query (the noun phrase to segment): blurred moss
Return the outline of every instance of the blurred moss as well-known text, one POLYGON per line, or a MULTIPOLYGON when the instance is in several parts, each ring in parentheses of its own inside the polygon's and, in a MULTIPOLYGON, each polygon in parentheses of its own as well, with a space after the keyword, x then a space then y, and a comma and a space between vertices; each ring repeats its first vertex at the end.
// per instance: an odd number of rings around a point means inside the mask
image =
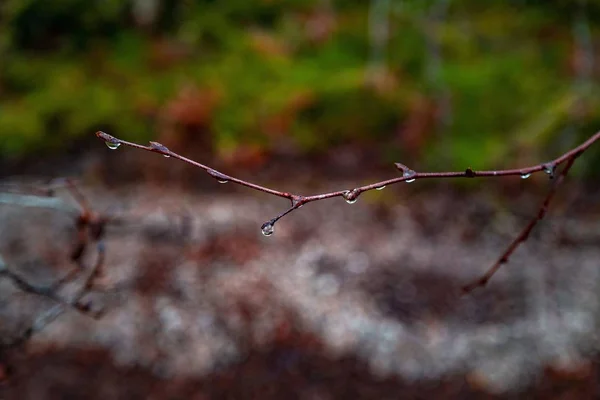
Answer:
MULTIPOLYGON (((389 32, 381 60, 372 58, 373 40, 369 33, 370 2, 328 2, 296 0, 157 1, 158 8, 143 16, 134 1, 98 0, 5 0, 0 7, 0 155, 18 157, 40 149, 59 149, 64 144, 102 128, 122 137, 142 140, 166 134, 164 126, 183 87, 191 86, 214 93, 215 103, 207 122, 216 152, 245 143, 274 149, 283 137, 303 152, 319 152, 342 142, 382 144, 382 157, 401 160, 418 152, 421 166, 432 168, 487 168, 498 166, 518 152, 532 151, 531 161, 555 155, 551 143, 568 134, 573 144, 592 133, 600 118, 597 95, 597 71, 583 83, 588 89, 582 93, 573 82, 578 79, 574 65, 584 57, 573 33, 574 19, 586 16, 593 41, 597 42, 599 5, 591 0, 585 9, 565 1, 490 1, 484 5, 474 0, 451 2, 447 12, 435 20, 431 14, 436 1, 391 2, 387 20, 389 32), (450 105, 442 119, 442 101, 445 94, 450 105), (415 107, 415 99, 423 99, 423 107, 415 107)), ((591 166, 600 163, 597 156, 588 160, 591 166)), ((595 169, 581 168, 591 175, 595 169)))

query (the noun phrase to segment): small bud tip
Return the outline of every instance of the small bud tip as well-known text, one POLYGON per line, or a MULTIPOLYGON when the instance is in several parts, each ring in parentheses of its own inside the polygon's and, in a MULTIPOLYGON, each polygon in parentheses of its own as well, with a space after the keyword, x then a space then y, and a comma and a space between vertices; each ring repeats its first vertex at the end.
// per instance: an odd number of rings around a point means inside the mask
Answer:
POLYGON ((97 131, 96 134, 97 137, 105 141, 105 142, 114 143, 118 143, 120 142, 117 138, 102 131, 97 131))

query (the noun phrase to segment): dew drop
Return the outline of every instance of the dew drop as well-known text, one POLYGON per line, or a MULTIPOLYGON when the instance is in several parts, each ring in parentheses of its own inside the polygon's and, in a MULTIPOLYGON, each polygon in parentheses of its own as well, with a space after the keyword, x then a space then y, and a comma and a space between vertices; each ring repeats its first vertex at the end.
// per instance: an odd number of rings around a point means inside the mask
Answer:
MULTIPOLYGON (((167 153, 171 151, 165 146, 160 143, 156 142, 150 141, 150 147, 163 153, 167 153)), ((165 158, 169 158, 171 156, 167 154, 163 154, 163 155, 165 158)))
POLYGON ((543 171, 547 174, 548 174, 550 179, 553 179, 556 167, 555 165, 551 164, 547 164, 543 166, 543 171))
POLYGON ((96 136, 104 141, 107 147, 112 150, 117 149, 120 145, 120 141, 116 138, 113 136, 101 131, 96 131, 96 136))
POLYGON ((345 200, 348 204, 352 204, 356 203, 357 200, 360 193, 358 190, 355 189, 351 191, 345 191, 342 195, 345 200))
POLYGON ((531 173, 524 173, 526 174, 521 174, 521 179, 526 179, 530 177, 531 175, 531 173))
POLYGON ((229 178, 225 175, 215 170, 211 169, 210 169, 207 171, 209 175, 210 175, 217 180, 218 183, 222 183, 223 184, 229 182, 229 178))
POLYGON ((416 175, 416 172, 412 170, 407 169, 403 174, 403 177, 407 178, 409 178, 404 181, 407 183, 411 183, 415 181, 417 179, 413 178, 410 178, 416 175))
POLYGON ((117 149, 120 145, 120 143, 118 142, 105 141, 106 146, 110 149, 113 150, 117 149))
POLYGON ((274 232, 274 224, 269 221, 265 223, 261 226, 261 228, 262 234, 265 236, 271 236, 274 232))
POLYGON ((379 191, 382 190, 387 186, 384 185, 376 188, 374 189, 379 191))

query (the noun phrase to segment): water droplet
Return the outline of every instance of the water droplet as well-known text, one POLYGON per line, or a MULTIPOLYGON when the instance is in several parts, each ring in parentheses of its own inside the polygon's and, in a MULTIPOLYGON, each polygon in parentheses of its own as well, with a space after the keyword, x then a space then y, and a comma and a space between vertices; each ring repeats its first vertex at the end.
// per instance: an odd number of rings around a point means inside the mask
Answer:
POLYGON ((262 234, 265 236, 271 236, 274 232, 274 224, 269 221, 265 223, 261 226, 261 228, 262 234))
POLYGON ((117 149, 120 145, 120 143, 118 142, 105 141, 106 146, 110 149, 113 150, 117 149))
POLYGON ((551 164, 547 164, 543 166, 543 171, 547 174, 548 174, 550 179, 553 179, 556 167, 555 165, 551 164))
POLYGON ((218 181, 218 182, 223 184, 229 182, 229 178, 225 175, 215 170, 211 169, 210 169, 207 171, 209 175, 210 175, 218 181))
POLYGON ((521 174, 521 179, 526 179, 530 177, 531 175, 531 173, 524 173, 526 174, 521 174))
POLYGON ((412 177, 417 174, 416 173, 416 172, 412 170, 408 169, 403 173, 403 177, 407 178, 409 178, 404 181, 407 183, 411 183, 415 181, 415 178, 410 178, 412 177))
POLYGON ((374 189, 379 191, 382 190, 387 186, 384 185, 376 188, 374 189))
MULTIPOLYGON (((169 153, 170 151, 168 148, 160 143, 156 142, 150 141, 150 147, 163 153, 169 153)), ((171 156, 167 154, 163 154, 163 155, 165 158, 169 158, 171 156)))
POLYGON ((357 200, 360 193, 358 190, 355 189, 351 191, 345 191, 342 195, 345 200, 348 204, 354 204, 357 200))

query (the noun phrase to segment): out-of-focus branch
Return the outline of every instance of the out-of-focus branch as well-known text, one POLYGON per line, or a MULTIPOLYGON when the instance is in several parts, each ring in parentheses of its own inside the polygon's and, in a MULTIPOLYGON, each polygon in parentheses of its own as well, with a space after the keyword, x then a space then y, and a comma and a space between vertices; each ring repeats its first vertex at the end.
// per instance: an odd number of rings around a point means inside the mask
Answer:
POLYGON ((380 190, 386 186, 402 182, 411 183, 418 179, 441 178, 465 178, 518 176, 525 179, 537 172, 544 172, 553 180, 557 167, 566 164, 545 200, 537 217, 533 219, 486 274, 475 282, 466 286, 464 291, 470 291, 476 287, 485 285, 491 277, 508 258, 520 243, 526 240, 530 232, 537 223, 545 214, 548 206, 558 186, 562 181, 575 160, 579 156, 593 144, 600 139, 600 131, 593 135, 583 143, 555 159, 536 165, 513 169, 476 171, 470 168, 455 172, 421 172, 415 171, 400 163, 395 164, 396 168, 403 174, 399 177, 381 181, 347 190, 343 190, 308 196, 284 192, 269 188, 228 175, 176 153, 159 143, 151 142, 146 146, 120 139, 99 130, 96 134, 111 149, 116 149, 122 145, 157 153, 169 158, 175 158, 206 171, 213 178, 222 183, 230 182, 272 195, 290 200, 291 204, 290 208, 263 224, 261 228, 265 236, 273 235, 275 223, 284 216, 308 203, 336 197, 343 197, 347 203, 353 204, 362 193, 372 190, 380 190))
MULTIPOLYGON (((33 334, 42 330, 67 309, 72 309, 80 313, 97 319, 101 314, 92 312, 90 305, 82 302, 83 297, 93 288, 95 280, 101 275, 105 259, 105 250, 103 242, 104 228, 109 219, 92 210, 88 201, 72 179, 63 179, 58 187, 67 189, 78 205, 81 211, 75 220, 77 229, 76 242, 70 257, 72 262, 76 264, 67 274, 50 286, 40 287, 29 283, 25 278, 14 272, 4 262, 0 262, 0 277, 8 279, 17 287, 24 292, 50 299, 56 304, 40 316, 36 317, 32 324, 10 343, 4 344, 5 349, 17 347, 26 342, 33 334), (80 276, 89 269, 88 274, 74 296, 68 299, 60 295, 60 289, 80 276), (83 257, 88 249, 90 244, 94 244, 97 250, 97 256, 91 268, 86 268, 83 262, 83 257)), ((42 188, 38 190, 45 192, 42 188)), ((52 191, 47 194, 52 195, 52 191)))

